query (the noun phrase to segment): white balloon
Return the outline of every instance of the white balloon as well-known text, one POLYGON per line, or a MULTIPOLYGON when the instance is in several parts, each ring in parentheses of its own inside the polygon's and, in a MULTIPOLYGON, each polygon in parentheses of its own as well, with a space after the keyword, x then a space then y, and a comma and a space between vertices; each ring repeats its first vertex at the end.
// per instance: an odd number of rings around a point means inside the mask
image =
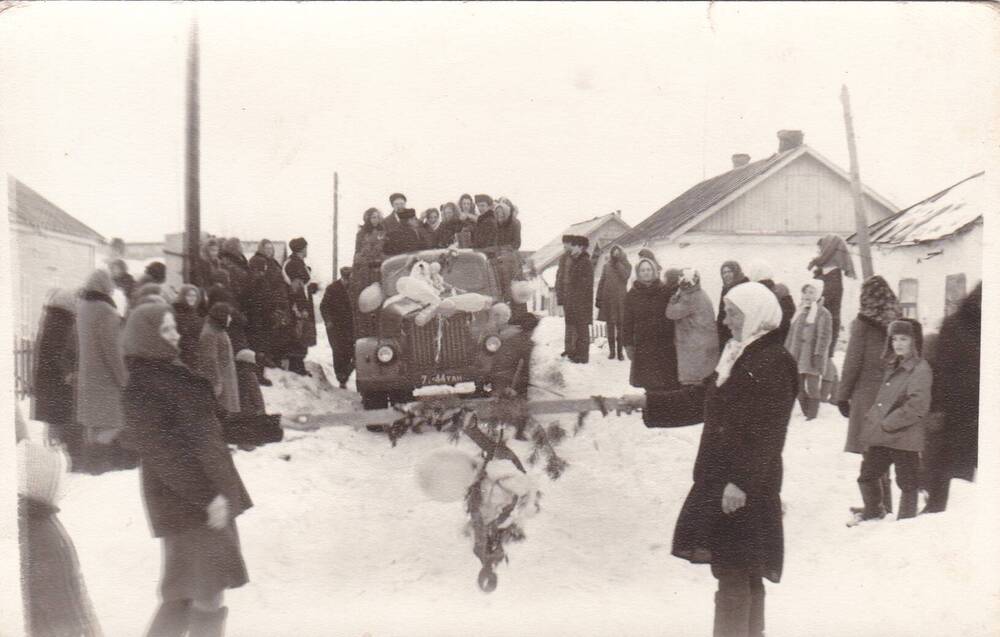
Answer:
POLYGON ((435 450, 422 459, 416 468, 416 476, 419 487, 429 498, 441 502, 452 502, 462 500, 476 477, 479 466, 478 458, 458 449, 448 447, 435 450))
POLYGON ((369 313, 374 311, 380 307, 384 299, 384 295, 380 282, 375 282, 366 287, 359 296, 358 303, 358 309, 363 313, 369 313))
POLYGON ((406 297, 423 304, 436 303, 440 301, 440 296, 436 290, 427 281, 410 276, 402 276, 397 282, 396 286, 398 291, 406 297))
POLYGON ((519 303, 525 303, 531 299, 532 293, 531 284, 526 281, 513 281, 510 285, 511 289, 510 293, 513 301, 519 303))
POLYGON ((489 308, 493 302, 493 298, 477 293, 464 293, 450 298, 457 309, 466 312, 477 312, 489 308))

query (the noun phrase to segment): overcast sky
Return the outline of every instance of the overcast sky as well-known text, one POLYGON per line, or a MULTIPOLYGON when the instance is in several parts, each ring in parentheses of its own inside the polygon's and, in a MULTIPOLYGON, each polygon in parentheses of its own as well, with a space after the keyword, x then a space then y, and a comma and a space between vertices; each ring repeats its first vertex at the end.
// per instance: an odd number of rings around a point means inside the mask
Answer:
POLYGON ((803 129, 806 142, 846 169, 847 154, 839 92, 842 82, 851 87, 863 180, 899 206, 907 205, 984 168, 990 155, 987 128, 1000 121, 996 62, 1000 39, 995 11, 975 4, 665 4, 301 4, 31 3, 0 13, 0 160, 5 169, 108 237, 153 241, 183 226, 184 71, 189 24, 197 11, 201 34, 203 229, 244 238, 307 236, 320 277, 329 273, 333 171, 341 176, 341 265, 350 258, 359 217, 368 206, 388 207, 387 194, 402 190, 418 210, 476 192, 507 195, 521 207, 525 249, 538 247, 571 223, 618 209, 634 225, 700 179, 728 170, 734 152, 762 158, 776 151, 779 128, 803 129))

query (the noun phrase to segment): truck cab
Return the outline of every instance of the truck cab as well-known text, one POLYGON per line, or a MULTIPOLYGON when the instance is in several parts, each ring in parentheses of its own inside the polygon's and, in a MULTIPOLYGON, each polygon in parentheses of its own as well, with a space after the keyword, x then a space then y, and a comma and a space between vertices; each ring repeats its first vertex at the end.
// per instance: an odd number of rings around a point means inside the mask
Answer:
MULTIPOLYGON (((376 311, 376 335, 358 338, 355 345, 356 383, 365 409, 382 409, 391 402, 400 403, 412 400, 414 390, 431 386, 473 385, 477 391, 483 391, 489 384, 494 355, 500 346, 499 329, 489 308, 471 312, 458 311, 448 316, 436 315, 423 325, 418 325, 415 312, 394 312, 388 303, 376 311)), ((400 278, 409 274, 413 265, 419 261, 441 264, 440 274, 448 289, 491 297, 496 304, 502 300, 499 278, 488 258, 475 250, 423 250, 389 257, 381 265, 381 284, 384 297, 391 300, 398 292, 396 285, 400 278)))

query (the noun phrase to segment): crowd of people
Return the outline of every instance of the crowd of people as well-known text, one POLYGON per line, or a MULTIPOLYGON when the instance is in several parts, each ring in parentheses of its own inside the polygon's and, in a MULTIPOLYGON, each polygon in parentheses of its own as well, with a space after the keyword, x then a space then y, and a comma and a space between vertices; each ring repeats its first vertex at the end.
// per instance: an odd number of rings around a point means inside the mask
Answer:
MULTIPOLYGON (((721 265, 722 292, 716 314, 695 269, 662 268, 650 250, 639 251, 632 288, 625 290, 632 267, 622 248, 613 246, 600 278, 595 304, 607 325, 609 358, 622 360, 622 349, 631 362, 630 384, 646 391, 634 404, 643 407, 647 427, 676 427, 704 423, 691 489, 674 528, 673 555, 697 563, 709 564, 718 581, 714 623, 716 636, 760 637, 764 630, 764 579, 779 582, 784 560, 781 498, 782 452, 794 402, 798 402, 807 420, 815 419, 822 402, 833 402, 848 421, 845 451, 863 456, 857 479, 863 506, 852 507, 848 526, 882 518, 892 510, 889 470, 893 465, 901 494, 896 519, 915 518, 921 489, 927 494, 923 514, 945 511, 951 478, 974 479, 978 454, 978 414, 982 284, 977 285, 954 314, 945 319, 938 334, 925 343, 921 322, 904 316, 895 293, 883 278, 875 274, 862 283, 858 316, 851 321, 842 375, 838 378, 832 359, 838 336, 844 276, 856 277, 844 239, 831 235, 819 240, 817 257, 807 265, 814 278, 803 286, 797 308, 786 287, 774 280, 767 263, 755 262, 745 276, 739 262, 727 261, 721 265)), ((583 256, 580 238, 569 236, 561 269, 570 272, 583 256)), ((578 320, 566 317, 567 356, 575 362, 587 362, 571 344, 579 329, 578 320)), ((557 277, 561 301, 578 298, 571 278, 557 277)))
POLYGON ((272 241, 261 240, 253 257, 246 259, 239 239, 207 239, 195 269, 199 285, 185 284, 176 289, 166 284, 167 270, 162 262, 152 262, 137 281, 120 258, 93 272, 80 290, 53 289, 46 304, 37 336, 33 380, 33 418, 48 423, 50 436, 66 445, 74 470, 93 473, 136 466, 136 454, 121 444, 120 435, 125 426, 121 399, 129 378, 129 357, 124 350, 122 334, 130 316, 146 304, 169 307, 179 334, 179 361, 211 383, 223 421, 231 431, 240 431, 245 445, 275 435, 276 419, 266 414, 260 386, 270 384, 264 369, 280 366, 299 374, 308 374, 304 362, 308 348, 316 343, 313 295, 318 291, 306 261, 308 246, 304 238, 290 240, 291 254, 279 265, 272 241))

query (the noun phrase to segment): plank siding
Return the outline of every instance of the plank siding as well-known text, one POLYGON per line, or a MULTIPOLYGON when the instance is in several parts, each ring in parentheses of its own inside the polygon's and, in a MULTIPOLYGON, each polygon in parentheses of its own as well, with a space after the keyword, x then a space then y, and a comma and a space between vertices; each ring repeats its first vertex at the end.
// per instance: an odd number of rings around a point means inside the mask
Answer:
MULTIPOLYGON (((764 233, 849 234, 855 231, 853 201, 849 184, 821 163, 808 155, 804 155, 694 228, 697 232, 730 233, 764 233)), ((888 215, 892 212, 866 195, 866 207, 869 224, 888 215)))

